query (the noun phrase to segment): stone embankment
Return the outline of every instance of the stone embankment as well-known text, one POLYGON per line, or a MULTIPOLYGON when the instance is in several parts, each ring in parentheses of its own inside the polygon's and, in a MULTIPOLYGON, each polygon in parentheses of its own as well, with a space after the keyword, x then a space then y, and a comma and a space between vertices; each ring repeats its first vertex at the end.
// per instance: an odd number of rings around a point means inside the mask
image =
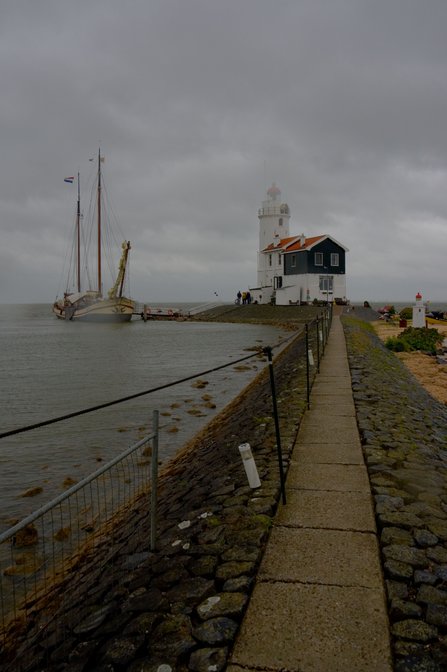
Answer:
MULTIPOLYGON (((78 565, 69 582, 63 586, 63 593, 54 595, 49 610, 59 607, 58 618, 41 632, 42 614, 29 612, 27 636, 19 647, 19 670, 30 671, 111 672, 125 670, 132 672, 167 672, 171 670, 216 671, 223 670, 246 606, 280 495, 280 481, 268 368, 199 435, 188 445, 161 476, 159 486, 157 551, 149 552, 150 534, 147 511, 138 501, 114 532, 115 547, 104 556, 97 550, 95 556, 78 565), (246 441, 251 444, 262 483, 260 489, 252 490, 248 485, 238 446, 246 441)), ((286 468, 306 404, 306 352, 304 338, 293 340, 274 362, 284 464, 286 468)), ((313 329, 313 347, 315 353, 316 335, 313 329)))
MULTIPOLYGON (((447 408, 428 394, 393 353, 387 350, 370 326, 352 317, 352 313, 344 318, 356 413, 373 494, 388 598, 391 633, 394 651, 396 672, 439 672, 447 670, 447 408)), ((361 317, 375 317, 356 310, 361 317)))
POLYGON ((290 330, 301 330, 305 322, 310 322, 315 319, 323 313, 323 308, 311 305, 307 306, 284 306, 251 304, 249 305, 224 305, 218 306, 193 316, 191 319, 198 321, 204 321, 234 323, 255 324, 269 324, 290 330))
MULTIPOLYGON (((137 503, 117 532, 116 552, 80 566, 73 580, 82 598, 77 604, 67 604, 60 618, 29 646, 29 639, 20 654, 20 670, 166 672, 172 670, 223 671, 248 600, 280 495, 276 443, 268 378, 264 374, 193 441, 160 480, 158 551, 150 553, 147 514, 137 503), (251 443, 263 486, 255 492, 248 488, 237 445, 246 441, 251 443)), ((390 623, 395 659, 395 672, 440 672, 447 667, 447 408, 428 394, 393 353, 387 351, 366 320, 377 319, 377 313, 356 309, 343 317, 350 363, 355 404, 374 499, 388 598, 390 623)), ((305 354, 302 340, 287 348, 275 366, 283 454, 286 467, 305 407, 305 354)), ((39 632, 39 613, 30 627, 39 632)))

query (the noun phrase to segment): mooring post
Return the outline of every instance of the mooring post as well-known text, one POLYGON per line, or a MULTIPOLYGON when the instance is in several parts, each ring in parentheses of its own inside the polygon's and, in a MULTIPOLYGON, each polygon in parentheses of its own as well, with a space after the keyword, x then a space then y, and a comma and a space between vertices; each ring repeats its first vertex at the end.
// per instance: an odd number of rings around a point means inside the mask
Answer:
POLYGON ((150 522, 151 526, 150 535, 150 547, 151 551, 155 551, 156 547, 157 506, 157 493, 158 471, 158 454, 159 432, 159 414, 158 410, 153 411, 152 428, 153 432, 151 464, 151 507, 150 522))
POLYGON ((276 436, 279 469, 280 475, 280 482, 283 504, 286 504, 285 482, 283 466, 281 444, 278 413, 276 397, 276 393, 274 377, 272 355, 272 348, 268 346, 263 349, 264 354, 266 354, 268 359, 271 390, 276 436))

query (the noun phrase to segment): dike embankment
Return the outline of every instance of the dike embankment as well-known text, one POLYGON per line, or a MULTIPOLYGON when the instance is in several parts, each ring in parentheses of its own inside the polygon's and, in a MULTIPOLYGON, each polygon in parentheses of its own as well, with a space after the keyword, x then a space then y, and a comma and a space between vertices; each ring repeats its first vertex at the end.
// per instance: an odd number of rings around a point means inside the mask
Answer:
MULTIPOLYGON (((136 501, 114 526, 114 548, 103 555, 100 548, 79 563, 61 590, 70 595, 75 584, 75 597, 68 602, 55 590, 49 610, 64 603, 63 612, 40 633, 40 613, 29 610, 27 633, 17 642, 20 670, 131 672, 148 672, 176 670, 223 670, 244 613, 280 496, 280 481, 269 374, 267 365, 253 382, 171 461, 161 474, 158 489, 157 551, 150 552, 150 533, 147 503, 136 501), (244 442, 250 443, 263 486, 255 490, 249 488, 238 448, 244 442)), ((237 315, 240 322, 261 322, 286 326, 298 334, 274 359, 274 368, 284 467, 286 471, 301 419, 307 406, 306 385, 306 347, 303 335, 304 325, 322 312, 312 307, 300 311, 295 307, 266 307, 268 316, 261 306, 240 306, 237 315)), ((310 345, 316 353, 316 331, 314 327, 310 334, 310 345)), ((224 315, 203 315, 203 319, 224 320, 224 315)))
MULTIPOLYGON (((224 670, 253 585, 280 496, 278 464, 268 376, 266 371, 194 439, 160 477, 158 551, 150 553, 147 514, 137 502, 119 525, 115 553, 106 558, 96 557, 78 568, 73 579, 79 587, 80 602, 68 607, 62 633, 55 623, 21 655, 24 670, 156 672, 174 670, 224 670), (237 445, 246 441, 251 444, 263 486, 255 492, 248 488, 237 445)), ((447 408, 428 394, 394 354, 386 349, 368 322, 378 318, 375 312, 356 308, 344 311, 343 321, 348 351, 357 419, 374 502, 388 602, 395 672, 440 672, 447 669, 447 408)), ((303 341, 297 339, 274 361, 284 465, 286 469, 302 416, 305 412, 305 354, 303 341)), ((270 315, 262 319, 261 312, 238 307, 227 312, 233 321, 267 320, 282 326, 288 321, 275 306, 268 307, 270 315)), ((226 320, 224 314, 201 316, 201 319, 226 320)), ((288 314, 296 329, 294 312, 288 314)))
POLYGON ((382 344, 372 327, 358 318, 375 319, 372 313, 359 310, 343 317, 358 424, 373 495, 388 601, 391 636, 395 659, 394 668, 396 672, 440 672, 447 669, 447 407, 428 394, 400 360, 382 344))

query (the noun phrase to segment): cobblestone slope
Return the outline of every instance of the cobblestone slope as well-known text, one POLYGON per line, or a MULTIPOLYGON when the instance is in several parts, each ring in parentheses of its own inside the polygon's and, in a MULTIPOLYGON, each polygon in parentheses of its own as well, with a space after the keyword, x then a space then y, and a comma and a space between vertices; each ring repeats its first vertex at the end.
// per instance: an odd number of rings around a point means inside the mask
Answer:
MULTIPOLYGON (((161 477, 159 487, 157 551, 151 553, 147 506, 137 501, 117 524, 114 530, 115 546, 103 554, 99 546, 93 555, 78 563, 69 580, 54 594, 46 612, 60 611, 53 623, 41 631, 41 613, 29 609, 27 631, 14 647, 18 654, 13 667, 9 668, 4 655, 1 668, 25 671, 115 672, 156 672, 161 664, 165 672, 172 670, 223 670, 247 603, 280 495, 280 480, 268 373, 264 372, 199 435, 183 451, 161 477), (261 489, 250 490, 237 446, 247 441, 251 444, 262 483, 261 489)), ((275 361, 275 384, 277 390, 284 464, 286 468, 306 403, 306 364, 304 339, 296 339, 275 361)))
POLYGON ((356 413, 374 499, 388 599, 396 672, 441 672, 447 668, 447 408, 427 393, 394 354, 386 349, 368 324, 346 315, 343 319, 346 335, 356 413))

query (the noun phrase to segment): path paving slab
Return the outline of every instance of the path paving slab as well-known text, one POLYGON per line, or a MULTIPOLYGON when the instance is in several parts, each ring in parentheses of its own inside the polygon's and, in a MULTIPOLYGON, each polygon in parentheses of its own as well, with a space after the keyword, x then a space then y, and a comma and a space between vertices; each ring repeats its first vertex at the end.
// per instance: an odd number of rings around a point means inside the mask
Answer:
MULTIPOLYGON (((226 667, 226 672, 264 672, 264 670, 259 668, 256 669, 251 667, 243 667, 239 665, 234 664, 230 664, 230 665, 226 667)), ((265 672, 270 672, 266 670, 265 670, 265 672)))
POLYGON ((349 531, 320 529, 297 529, 279 527, 272 530, 271 537, 259 570, 259 578, 263 581, 276 581, 310 583, 343 586, 357 586, 381 589, 383 581, 378 555, 377 540, 375 534, 349 531))
POLYGON ((317 393, 321 390, 325 388, 330 388, 326 391, 336 392, 334 391, 347 391, 351 392, 352 397, 352 391, 351 380, 347 377, 343 377, 337 376, 332 378, 315 382, 315 393, 317 393))
MULTIPOLYGON (((300 433, 305 432, 310 427, 314 428, 319 427, 333 431, 334 427, 334 422, 332 417, 327 416, 322 419, 321 409, 312 409, 305 414, 300 426, 300 433)), ((354 416, 341 416, 337 418, 336 425, 337 432, 341 430, 344 432, 349 431, 354 433, 358 433, 358 429, 356 419, 354 416)))
MULTIPOLYGON (((341 445, 329 443, 317 444, 301 444, 295 448, 293 455, 293 460, 299 464, 308 463, 319 464, 323 463, 330 464, 355 464, 364 465, 364 460, 358 442, 354 443, 346 443, 341 445)), ((293 487, 293 484, 290 480, 289 487, 293 487)))
POLYGON ((350 374, 349 367, 343 365, 339 365, 335 363, 328 365, 321 365, 320 372, 315 382, 318 385, 326 384, 334 382, 339 382, 343 381, 343 384, 345 384, 351 380, 350 374))
POLYGON ((388 636, 388 626, 382 590, 357 587, 292 584, 279 582, 272 584, 260 582, 256 584, 247 615, 242 624, 241 631, 233 654, 232 663, 256 670, 289 670, 298 672, 392 672, 388 636))
POLYGON ((352 391, 346 390, 330 390, 326 388, 322 388, 316 392, 311 394, 311 405, 313 401, 317 401, 321 399, 331 399, 338 403, 342 403, 353 404, 352 391))
POLYGON ((344 491, 351 491, 370 492, 369 480, 364 465, 326 464, 299 464, 292 459, 287 476, 287 488, 291 487, 300 488, 307 490, 344 491))
POLYGON ((302 430, 299 434, 299 440, 306 443, 327 443, 329 442, 334 444, 338 443, 351 442, 356 439, 359 441, 359 447, 360 445, 360 441, 358 437, 358 431, 352 431, 342 428, 323 425, 303 426, 302 430))
POLYGON ((353 403, 349 405, 346 403, 340 403, 331 397, 325 396, 321 396, 317 398, 313 398, 310 410, 321 412, 327 418, 355 417, 355 407, 353 403))
POLYGON ((308 490, 296 490, 290 489, 287 493, 287 504, 279 507, 275 520, 275 524, 292 527, 303 528, 321 528, 369 532, 375 534, 376 530, 375 521, 372 509, 370 494, 365 492, 327 492, 308 490))

